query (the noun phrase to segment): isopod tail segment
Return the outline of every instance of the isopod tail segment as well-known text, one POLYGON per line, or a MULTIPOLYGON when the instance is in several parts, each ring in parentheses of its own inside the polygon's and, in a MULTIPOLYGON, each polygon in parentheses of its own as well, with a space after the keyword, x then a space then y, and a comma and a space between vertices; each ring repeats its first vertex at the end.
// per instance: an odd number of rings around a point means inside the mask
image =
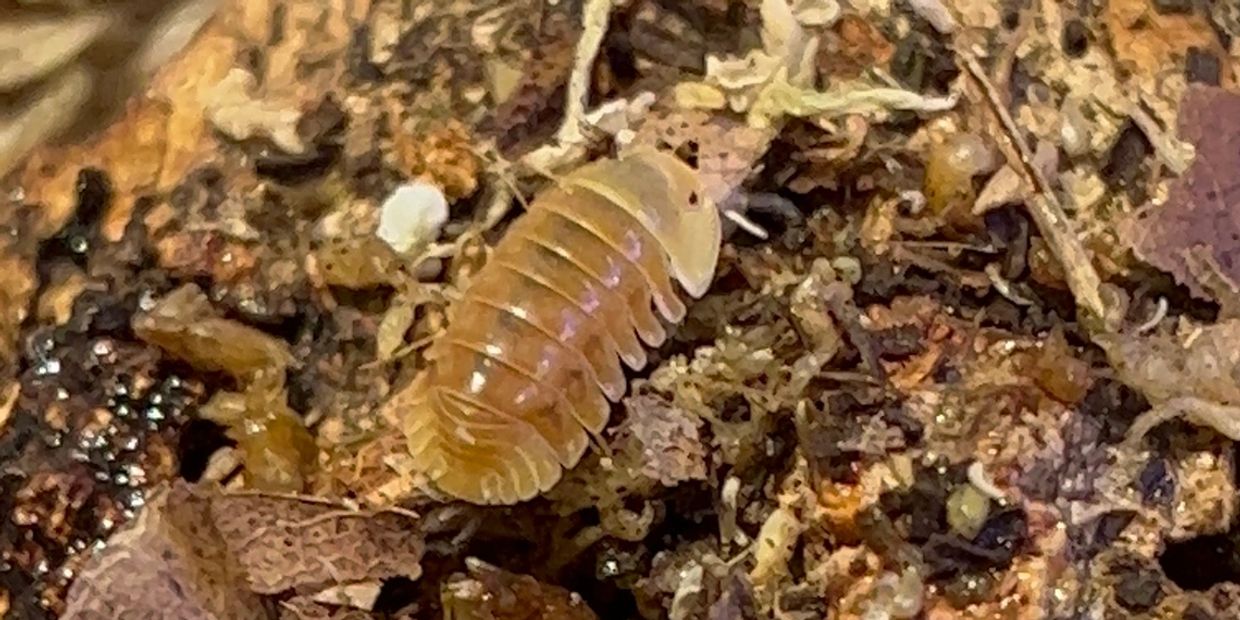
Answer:
POLYGON ((713 280, 723 232, 718 211, 707 199, 695 170, 670 153, 648 149, 583 165, 535 196, 526 213, 517 218, 449 312, 447 329, 428 349, 427 366, 417 380, 393 396, 388 405, 401 422, 413 466, 444 494, 476 504, 513 504, 548 491, 586 453, 592 436, 598 442, 612 407, 628 390, 624 367, 639 370, 648 362, 645 347, 658 347, 667 338, 663 322, 679 323, 687 313, 672 281, 695 299, 704 295, 713 280))

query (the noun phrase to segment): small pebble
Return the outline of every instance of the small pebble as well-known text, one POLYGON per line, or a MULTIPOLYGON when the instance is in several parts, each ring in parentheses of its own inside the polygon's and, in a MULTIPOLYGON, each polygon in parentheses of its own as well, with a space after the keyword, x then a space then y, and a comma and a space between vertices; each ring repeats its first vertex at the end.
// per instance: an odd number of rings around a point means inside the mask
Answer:
POLYGON ((1134 125, 1130 124, 1123 130, 1113 146, 1103 170, 1103 176, 1111 189, 1117 191, 1126 189, 1135 183, 1143 175, 1144 161, 1154 151, 1147 137, 1134 125))
POLYGON ((972 542, 985 548, 998 552, 993 559, 997 564, 1005 564, 1011 561, 1028 539, 1028 519, 1022 509, 1008 509, 996 513, 987 519, 981 530, 972 542))

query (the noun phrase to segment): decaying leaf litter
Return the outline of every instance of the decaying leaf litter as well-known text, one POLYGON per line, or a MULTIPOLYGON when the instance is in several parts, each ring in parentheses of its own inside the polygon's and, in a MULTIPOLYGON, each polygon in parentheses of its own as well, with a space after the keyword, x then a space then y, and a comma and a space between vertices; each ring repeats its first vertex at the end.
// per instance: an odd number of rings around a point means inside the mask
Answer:
POLYGON ((1118 0, 1075 7, 1055 2, 909 1, 597 2, 304 3, 226 3, 188 47, 159 71, 117 122, 77 145, 39 148, 8 180, 0 334, 1 608, 9 617, 100 617, 176 609, 177 617, 754 618, 1230 617, 1240 606, 1234 551, 1236 397, 1232 185, 1240 14, 1227 5, 1118 0), (731 224, 713 287, 633 384, 598 445, 543 498, 513 507, 483 508, 447 501, 408 467, 397 425, 400 397, 454 300, 525 199, 575 163, 650 145, 692 162, 731 224))

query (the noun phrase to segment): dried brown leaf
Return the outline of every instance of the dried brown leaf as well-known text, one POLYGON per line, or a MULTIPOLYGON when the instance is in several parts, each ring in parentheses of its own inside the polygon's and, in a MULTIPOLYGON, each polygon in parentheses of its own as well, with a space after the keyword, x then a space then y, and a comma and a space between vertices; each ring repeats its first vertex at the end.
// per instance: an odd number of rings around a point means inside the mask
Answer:
POLYGON ((272 594, 291 589, 313 593, 332 585, 399 576, 414 579, 420 577, 423 542, 417 528, 418 522, 408 513, 393 511, 368 512, 355 510, 334 503, 306 498, 246 494, 221 496, 211 507, 211 513, 228 547, 247 572, 251 589, 262 594, 272 594))
POLYGON ((1179 121, 1180 138, 1192 143, 1196 149, 1196 157, 1190 168, 1172 184, 1165 203, 1126 225, 1126 234, 1138 255, 1155 266, 1170 272, 1197 296, 1222 301, 1240 291, 1240 184, 1234 172, 1240 168, 1240 124, 1240 94, 1210 86, 1192 86, 1182 102, 1179 121))
POLYGON ((258 620, 268 618, 260 599, 247 588, 243 570, 221 542, 220 533, 211 521, 209 509, 215 494, 184 484, 156 493, 131 526, 115 535, 102 553, 91 560, 69 591, 67 609, 62 617, 67 620, 110 620, 116 618, 171 618, 188 620, 247 619, 258 620))
POLYGON ((1219 403, 1240 404, 1240 336, 1240 321, 1227 321, 1215 325, 1187 326, 1179 334, 1119 335, 1108 337, 1101 343, 1114 369, 1125 382, 1141 390, 1152 403, 1165 401, 1185 395, 1195 395, 1219 403))
POLYGON ((371 616, 347 605, 367 602, 367 593, 349 590, 358 584, 399 576, 415 579, 421 575, 422 540, 416 519, 407 512, 361 512, 330 502, 309 498, 252 494, 223 494, 209 488, 180 483, 156 494, 133 526, 112 537, 104 553, 93 560, 72 588, 67 618, 75 620, 145 617, 246 620, 269 618, 258 594, 271 594, 291 589, 304 593, 282 609, 283 618, 363 618, 371 616), (333 596, 340 586, 355 596, 333 596))

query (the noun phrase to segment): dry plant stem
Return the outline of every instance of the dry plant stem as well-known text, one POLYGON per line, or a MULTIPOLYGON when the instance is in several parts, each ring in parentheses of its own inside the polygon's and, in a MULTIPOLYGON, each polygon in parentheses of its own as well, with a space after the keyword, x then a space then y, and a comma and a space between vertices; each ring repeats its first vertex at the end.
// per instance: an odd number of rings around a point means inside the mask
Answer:
POLYGON ((578 41, 573 68, 568 83, 564 118, 553 142, 536 149, 522 158, 522 163, 533 170, 549 176, 555 170, 579 161, 584 157, 588 138, 585 127, 585 106, 588 99, 591 71, 608 27, 613 0, 587 0, 582 10, 583 33, 578 41))
POLYGON ((770 237, 769 232, 756 223, 744 216, 744 214, 735 210, 724 210, 723 216, 751 235, 761 240, 766 240, 770 237))
POLYGON ((1181 417, 1195 423, 1212 429, 1233 441, 1240 441, 1240 407, 1221 404, 1197 397, 1180 397, 1171 399, 1155 405, 1136 419, 1129 430, 1125 442, 1126 447, 1135 449, 1143 437, 1151 430, 1163 423, 1181 417))
POLYGON ((1156 120, 1136 102, 1129 102, 1124 111, 1144 133, 1162 162, 1176 175, 1183 175, 1188 169, 1192 162, 1192 148, 1161 128, 1156 120))
POLYGON ((999 263, 990 263, 985 267, 984 272, 990 280, 996 291, 1009 300, 1018 305, 1023 306, 1034 306, 1035 302, 1019 294, 1011 282, 1001 276, 999 263))
POLYGON ((1067 282, 1076 300, 1087 312, 1103 322, 1106 331, 1114 331, 1115 326, 1109 323, 1105 305, 1100 292, 1101 280, 1077 235, 1074 227, 1045 175, 1033 161, 1033 153, 1003 103, 997 91, 974 56, 967 51, 957 50, 958 55, 968 72, 985 96, 1004 131, 1009 146, 1017 152, 1015 158, 1008 152, 1008 159, 1014 166, 1019 160, 1019 166, 1037 192, 1029 201, 1029 210, 1040 231, 1046 238, 1052 250, 1065 269, 1067 282))
POLYGON ((584 137, 582 127, 588 95, 591 71, 607 29, 613 0, 586 0, 582 18, 584 31, 578 45, 574 65, 567 88, 567 96, 564 121, 557 135, 558 142, 564 143, 581 141, 584 137))

